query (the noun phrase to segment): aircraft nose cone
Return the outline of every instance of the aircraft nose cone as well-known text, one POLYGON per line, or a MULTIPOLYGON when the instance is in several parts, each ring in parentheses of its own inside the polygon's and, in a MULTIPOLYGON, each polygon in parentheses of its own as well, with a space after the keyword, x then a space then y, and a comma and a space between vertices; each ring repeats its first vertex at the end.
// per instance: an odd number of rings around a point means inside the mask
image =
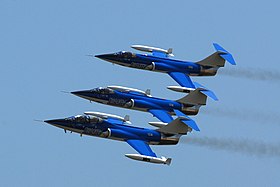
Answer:
POLYGON ((93 96, 92 95, 91 91, 86 90, 84 91, 75 91, 70 93, 74 95, 75 95, 82 98, 90 100, 93 96))
POLYGON ((63 119, 55 119, 53 120, 45 120, 44 122, 49 124, 52 125, 56 126, 57 125, 62 125, 60 126, 66 125, 65 122, 65 120, 63 119))
POLYGON ((102 59, 106 57, 106 55, 95 55, 95 57, 102 59))
POLYGON ((88 91, 74 91, 70 93, 74 95, 75 95, 80 97, 88 95, 88 91))
POLYGON ((94 56, 100 59, 108 61, 112 61, 117 60, 117 59, 116 55, 112 54, 103 54, 99 55, 96 55, 94 56))

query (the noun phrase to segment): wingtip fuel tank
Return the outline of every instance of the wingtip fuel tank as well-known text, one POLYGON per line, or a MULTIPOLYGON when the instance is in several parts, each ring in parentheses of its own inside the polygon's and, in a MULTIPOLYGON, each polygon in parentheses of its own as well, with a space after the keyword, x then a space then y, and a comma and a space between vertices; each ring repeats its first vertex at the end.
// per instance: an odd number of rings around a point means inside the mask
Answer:
POLYGON ((172 53, 173 49, 172 51, 172 48, 169 48, 168 50, 160 48, 148 46, 142 45, 131 45, 131 48, 141 51, 146 52, 154 52, 154 51, 159 52, 166 53, 164 54, 171 56, 175 56, 172 53))
POLYGON ((147 162, 159 164, 163 164, 170 165, 171 163, 171 158, 167 158, 163 157, 159 158, 160 157, 155 157, 143 155, 137 154, 125 154, 125 156, 129 158, 134 160, 147 162))
POLYGON ((103 119, 113 118, 114 119, 120 120, 127 123, 131 124, 131 122, 129 120, 129 116, 123 117, 116 115, 105 113, 99 112, 88 111, 84 112, 84 114, 93 116, 102 118, 103 119))

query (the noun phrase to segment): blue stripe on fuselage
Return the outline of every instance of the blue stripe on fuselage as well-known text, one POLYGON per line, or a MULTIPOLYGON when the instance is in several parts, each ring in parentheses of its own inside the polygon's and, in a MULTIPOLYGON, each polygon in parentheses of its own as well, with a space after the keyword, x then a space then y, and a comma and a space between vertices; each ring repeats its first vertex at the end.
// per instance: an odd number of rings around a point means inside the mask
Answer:
MULTIPOLYGON (((157 63, 161 63, 167 67, 165 69, 165 67, 158 70, 169 72, 172 71, 172 72, 177 71, 175 72, 190 73, 199 73, 201 68, 200 65, 196 64, 196 63, 178 60, 167 58, 156 57, 151 55, 148 55, 136 54, 136 58, 133 59, 134 62, 142 63, 147 64, 151 64, 152 62, 156 63, 156 69, 157 71, 157 63), (169 68, 171 69, 168 69, 169 68)), ((159 68, 161 66, 159 65, 158 65, 159 68)))
POLYGON ((129 139, 133 139, 133 138, 142 140, 147 141, 160 141, 161 137, 161 133, 157 131, 149 129, 137 127, 131 127, 133 126, 114 124, 110 123, 105 120, 103 123, 97 125, 103 128, 110 128, 111 130, 111 136, 116 137, 114 138, 129 139))
POLYGON ((173 112, 174 109, 180 110, 182 108, 182 104, 179 103, 175 101, 158 98, 147 96, 143 94, 127 92, 121 92, 116 90, 115 89, 113 94, 106 94, 96 93, 89 91, 85 93, 83 93, 83 97, 87 99, 92 100, 96 102, 101 102, 101 103, 116 106, 122 107, 126 107, 128 108, 132 106, 124 106, 127 105, 133 98, 134 102, 134 106, 137 110, 137 108, 145 110, 154 109, 167 110, 165 111, 173 112), (108 101, 107 102, 103 103, 104 101, 108 101))
POLYGON ((137 94, 131 93, 127 93, 116 91, 115 90, 114 98, 117 98, 129 101, 130 99, 134 99, 135 101, 136 106, 134 107, 138 107, 137 105, 137 101, 141 101, 138 103, 140 108, 145 108, 152 109, 150 108, 157 109, 163 109, 167 111, 173 111, 173 109, 177 109, 180 110, 182 106, 181 104, 175 101, 163 99, 159 98, 151 97, 144 95, 137 94), (146 108, 145 106, 146 104, 146 108))

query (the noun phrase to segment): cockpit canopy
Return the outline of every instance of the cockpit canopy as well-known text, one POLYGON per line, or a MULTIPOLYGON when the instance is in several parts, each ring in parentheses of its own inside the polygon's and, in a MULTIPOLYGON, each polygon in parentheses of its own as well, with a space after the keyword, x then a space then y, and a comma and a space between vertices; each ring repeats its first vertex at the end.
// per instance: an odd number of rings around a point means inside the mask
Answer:
POLYGON ((99 88, 95 88, 91 90, 92 92, 100 94, 112 94, 115 92, 111 89, 109 88, 97 87, 99 88))
POLYGON ((98 123, 102 121, 102 119, 94 116, 84 115, 75 115, 77 116, 72 116, 64 119, 70 121, 71 121, 75 123, 79 123, 83 124, 90 123, 98 123))
POLYGON ((114 54, 118 56, 118 57, 127 58, 131 58, 137 56, 133 53, 124 51, 121 51, 114 54))

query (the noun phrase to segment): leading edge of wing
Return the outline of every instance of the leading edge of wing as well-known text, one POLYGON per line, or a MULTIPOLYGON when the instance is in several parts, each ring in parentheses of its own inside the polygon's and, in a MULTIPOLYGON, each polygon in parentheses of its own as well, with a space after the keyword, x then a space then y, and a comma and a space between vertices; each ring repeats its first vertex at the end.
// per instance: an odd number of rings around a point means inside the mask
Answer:
POLYGON ((167 111, 158 109, 150 109, 149 112, 154 116, 160 120, 165 123, 169 123, 169 122, 173 121, 173 119, 171 115, 169 115, 167 111))
POLYGON ((130 139, 130 140, 125 141, 139 153, 142 155, 150 156, 155 157, 157 157, 155 153, 151 150, 150 146, 145 142, 141 140, 134 140, 130 139))
POLYGON ((195 86, 191 79, 190 78, 190 77, 183 73, 179 72, 170 72, 168 73, 180 86, 190 88, 195 88, 195 86))

